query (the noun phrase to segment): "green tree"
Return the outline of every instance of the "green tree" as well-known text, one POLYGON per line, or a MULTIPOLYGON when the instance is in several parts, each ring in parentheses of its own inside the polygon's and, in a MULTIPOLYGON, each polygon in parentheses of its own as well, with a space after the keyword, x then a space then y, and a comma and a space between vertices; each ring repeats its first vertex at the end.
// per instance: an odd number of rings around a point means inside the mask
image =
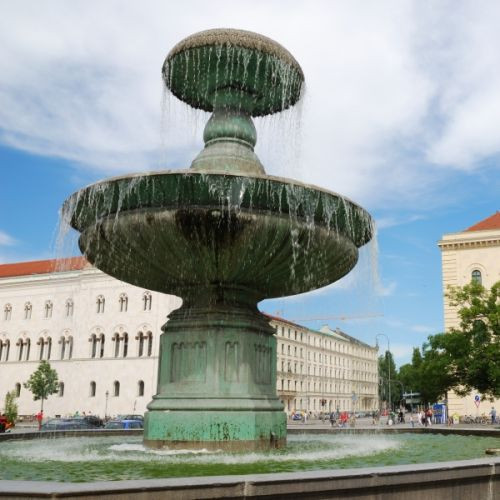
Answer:
POLYGON ((43 403, 49 396, 57 392, 59 388, 58 375, 56 370, 52 369, 50 365, 47 361, 42 361, 36 371, 32 373, 28 381, 23 386, 32 392, 34 400, 41 400, 41 411, 43 411, 43 403))
POLYGON ((452 389, 459 395, 464 396, 468 394, 473 390, 478 391, 488 398, 500 397, 500 280, 488 290, 480 284, 473 282, 463 287, 449 287, 447 296, 451 305, 458 308, 458 313, 460 320, 460 326, 452 329, 447 333, 429 337, 428 360, 424 358, 426 363, 430 363, 434 367, 440 364, 447 374, 441 376, 441 383, 447 390, 452 389))
POLYGON ((18 406, 16 400, 16 391, 12 390, 6 394, 5 398, 4 409, 4 413, 8 421, 14 424, 17 419, 18 413, 18 406))
POLYGON ((379 396, 380 400, 386 402, 388 406, 389 400, 389 390, 390 392, 390 396, 391 406, 393 407, 398 405, 402 395, 401 386, 398 382, 397 371, 395 363, 391 352, 387 351, 383 355, 379 356, 378 362, 379 376, 380 381, 379 386, 379 396))

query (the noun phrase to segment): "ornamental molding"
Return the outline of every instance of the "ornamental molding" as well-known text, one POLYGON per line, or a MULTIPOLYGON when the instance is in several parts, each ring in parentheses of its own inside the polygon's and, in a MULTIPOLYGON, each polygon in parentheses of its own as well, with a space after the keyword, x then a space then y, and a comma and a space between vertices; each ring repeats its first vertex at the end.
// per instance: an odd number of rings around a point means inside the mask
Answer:
POLYGON ((469 249, 486 248, 491 247, 500 246, 500 238, 496 238, 487 240, 442 240, 438 242, 438 246, 439 246, 441 250, 456 250, 469 249))

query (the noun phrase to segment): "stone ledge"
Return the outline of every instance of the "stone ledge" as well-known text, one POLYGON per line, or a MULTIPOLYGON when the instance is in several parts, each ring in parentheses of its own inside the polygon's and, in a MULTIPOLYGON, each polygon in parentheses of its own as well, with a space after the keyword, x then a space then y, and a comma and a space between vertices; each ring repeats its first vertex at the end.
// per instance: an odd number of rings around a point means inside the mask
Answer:
POLYGON ((424 499, 492 499, 500 497, 500 458, 448 462, 354 469, 313 471, 290 473, 208 477, 80 483, 64 483, 17 481, 0 481, 0 498, 43 498, 156 499, 160 497, 165 499, 266 498, 328 498, 417 500, 424 499))

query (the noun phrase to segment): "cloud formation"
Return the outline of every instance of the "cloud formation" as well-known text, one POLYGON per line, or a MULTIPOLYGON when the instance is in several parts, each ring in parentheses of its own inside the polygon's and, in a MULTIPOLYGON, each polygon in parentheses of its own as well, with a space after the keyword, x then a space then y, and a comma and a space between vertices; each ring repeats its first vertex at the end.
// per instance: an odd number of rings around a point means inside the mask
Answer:
MULTIPOLYGON (((439 199, 434 195, 456 168, 468 171, 482 168, 483 162, 499 154, 500 144, 497 122, 500 110, 500 33, 498 29, 500 6, 497 2, 447 2, 424 4, 414 1, 360 2, 288 2, 285 9, 280 1, 256 1, 249 5, 221 0, 212 2, 192 1, 176 4, 153 0, 140 3, 72 1, 41 2, 22 0, 5 4, 0 21, 0 141, 12 147, 72 161, 76 168, 97 170, 104 175, 169 167, 187 167, 201 145, 201 127, 193 132, 192 115, 173 101, 167 119, 162 121, 161 63, 169 49, 182 38, 201 29, 228 26, 252 30, 268 35, 286 46, 302 64, 307 80, 307 98, 303 108, 301 168, 265 146, 274 143, 275 136, 259 138, 258 150, 269 173, 292 175, 343 193, 372 208, 395 207, 410 208, 439 199)), ((270 127, 279 137, 288 135, 290 120, 286 117, 270 127)))

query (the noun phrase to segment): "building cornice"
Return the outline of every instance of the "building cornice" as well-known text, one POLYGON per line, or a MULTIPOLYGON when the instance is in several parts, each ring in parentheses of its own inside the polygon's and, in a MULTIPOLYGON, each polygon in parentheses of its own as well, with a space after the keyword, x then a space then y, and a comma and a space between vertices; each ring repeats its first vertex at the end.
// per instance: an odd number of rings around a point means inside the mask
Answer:
POLYGON ((500 246, 500 235, 479 238, 470 237, 470 235, 461 233, 458 235, 463 237, 446 238, 446 237, 438 242, 438 245, 441 250, 459 250, 474 249, 500 246))

